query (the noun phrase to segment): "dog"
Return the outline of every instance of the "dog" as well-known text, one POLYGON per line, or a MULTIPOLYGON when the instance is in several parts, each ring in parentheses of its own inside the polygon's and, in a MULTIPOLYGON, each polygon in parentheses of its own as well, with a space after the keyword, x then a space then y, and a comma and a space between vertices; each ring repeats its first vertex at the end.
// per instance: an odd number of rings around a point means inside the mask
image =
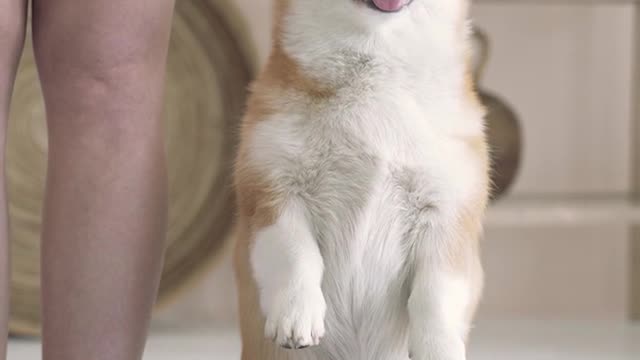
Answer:
POLYGON ((484 132, 484 110, 475 93, 471 72, 469 0, 276 0, 273 50, 268 63, 251 88, 251 93, 240 131, 240 142, 234 172, 234 184, 238 207, 235 264, 243 345, 242 360, 465 360, 467 337, 482 290, 483 276, 479 253, 482 222, 490 191, 488 149, 484 132))

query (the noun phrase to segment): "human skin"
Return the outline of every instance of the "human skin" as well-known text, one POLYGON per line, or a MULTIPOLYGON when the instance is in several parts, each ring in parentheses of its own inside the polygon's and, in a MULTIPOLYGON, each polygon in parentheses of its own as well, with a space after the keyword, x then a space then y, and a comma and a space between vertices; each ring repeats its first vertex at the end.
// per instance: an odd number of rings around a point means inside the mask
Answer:
POLYGON ((9 300, 9 277, 10 272, 9 257, 8 225, 4 170, 5 166, 5 153, 6 133, 9 111, 9 105, 19 58, 24 43, 26 16, 26 0, 0 0, 0 359, 4 359, 6 352, 6 346, 9 300))
MULTIPOLYGON (((45 101, 49 138, 49 157, 43 220, 42 251, 43 359, 48 360, 137 360, 142 356, 152 306, 156 296, 161 271, 167 216, 167 179, 161 118, 167 51, 174 0, 33 0, 33 44, 45 101)), ((4 59, 0 56, 0 93, 9 95, 16 63, 4 66, 4 59)), ((23 0, 0 0, 0 13, 8 5, 15 15, 24 7, 23 0)), ((3 236, 2 264, 6 268, 6 236, 3 236)), ((0 234, 6 234, 6 211, 0 214, 3 221, 0 234)), ((0 114, 7 114, 7 101, 0 104, 0 114)), ((12 59, 19 53, 20 38, 14 35, 17 44, 12 59)), ((0 303, 5 314, 6 295, 0 303)), ((8 46, 0 42, 3 50, 8 46)))

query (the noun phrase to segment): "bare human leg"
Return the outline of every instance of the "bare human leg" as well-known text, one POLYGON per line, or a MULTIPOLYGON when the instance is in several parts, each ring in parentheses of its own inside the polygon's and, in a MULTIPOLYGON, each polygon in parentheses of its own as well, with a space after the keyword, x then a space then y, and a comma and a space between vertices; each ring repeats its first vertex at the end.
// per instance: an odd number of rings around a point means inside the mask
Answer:
POLYGON ((35 51, 45 98, 49 135, 49 165, 44 215, 42 266, 43 282, 43 356, 45 360, 138 360, 142 355, 152 306, 156 295, 161 267, 167 214, 167 185, 161 115, 167 50, 174 0, 35 0, 33 20, 35 51))
POLYGON ((9 313, 10 265, 9 259, 10 255, 8 233, 7 202, 5 187, 5 152, 6 132, 11 96, 18 63, 24 42, 26 19, 27 0, 0 0, 0 359, 5 359, 6 355, 8 317, 9 313))

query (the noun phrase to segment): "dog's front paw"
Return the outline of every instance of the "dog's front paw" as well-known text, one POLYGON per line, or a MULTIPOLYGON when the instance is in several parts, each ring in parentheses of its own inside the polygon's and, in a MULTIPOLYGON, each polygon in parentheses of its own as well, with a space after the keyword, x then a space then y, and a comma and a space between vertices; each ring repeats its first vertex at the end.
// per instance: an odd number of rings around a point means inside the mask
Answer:
POLYGON ((410 352, 409 356, 411 360, 466 360, 466 351, 464 342, 460 339, 443 337, 425 337, 425 338, 413 340, 410 348, 410 352))
POLYGON ((324 320, 326 308, 325 301, 320 287, 302 288, 296 289, 289 289, 282 291, 276 295, 270 305, 266 315, 265 336, 283 347, 290 349, 302 349, 311 346, 318 345, 325 332, 324 320))

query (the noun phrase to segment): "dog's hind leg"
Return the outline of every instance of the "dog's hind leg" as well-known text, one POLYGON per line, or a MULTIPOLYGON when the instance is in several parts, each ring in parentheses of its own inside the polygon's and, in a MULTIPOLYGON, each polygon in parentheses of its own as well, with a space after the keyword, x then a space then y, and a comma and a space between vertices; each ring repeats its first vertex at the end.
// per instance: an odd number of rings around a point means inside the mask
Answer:
MULTIPOLYGON (((457 240, 446 241, 435 237, 424 239, 416 248, 414 273, 408 307, 410 322, 410 352, 412 360, 466 360, 466 340, 470 325, 482 288, 482 273, 475 235, 465 234, 450 237, 457 240)), ((446 230, 439 233, 445 234, 446 230)))

